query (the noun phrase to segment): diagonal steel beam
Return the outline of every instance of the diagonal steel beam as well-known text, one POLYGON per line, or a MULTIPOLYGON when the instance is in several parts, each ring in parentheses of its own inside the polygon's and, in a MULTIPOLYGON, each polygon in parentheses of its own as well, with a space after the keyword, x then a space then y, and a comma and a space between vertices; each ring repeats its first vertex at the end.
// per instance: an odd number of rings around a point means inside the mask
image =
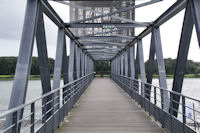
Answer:
MULTIPOLYGON (((182 30, 180 42, 179 47, 176 64, 175 70, 173 83, 172 90, 173 91, 180 93, 181 93, 182 89, 183 82, 185 70, 185 68, 187 60, 188 53, 190 44, 192 32, 194 24, 192 17, 191 7, 190 5, 191 1, 188 1, 187 7, 186 8, 184 20, 182 30)), ((171 107, 175 110, 170 110, 175 117, 177 117, 178 113, 177 111, 179 108, 179 104, 178 104, 180 100, 180 96, 173 94, 171 98, 173 101, 171 107)))
POLYGON ((186 5, 186 0, 179 0, 176 2, 168 9, 160 16, 154 21, 152 25, 148 27, 141 33, 137 36, 138 37, 134 39, 128 44, 127 44, 125 48, 120 51, 113 59, 120 55, 122 53, 132 45, 135 45, 133 44, 137 43, 138 39, 142 39, 143 38, 147 35, 152 32, 153 27, 157 26, 158 27, 174 16, 184 9, 186 5))
MULTIPOLYGON (((22 36, 20 44, 20 48, 16 66, 16 68, 13 85, 8 109, 11 109, 21 105, 25 103, 27 91, 28 80, 31 68, 31 63, 34 41, 36 30, 38 18, 39 8, 40 8, 38 0, 35 0, 31 1, 27 1, 25 15, 23 29, 22 36)), ((14 116, 10 114, 6 117, 6 121, 5 128, 7 128, 11 126, 9 125, 13 125, 13 118, 14 116)), ((19 120, 22 119, 24 110, 22 109, 17 112, 17 118, 15 119, 19 120)), ((20 132, 21 124, 20 120, 19 122, 16 126, 17 130, 17 132, 20 132)), ((12 128, 8 128, 10 129, 5 132, 15 132, 12 128)))
MULTIPOLYGON (((41 0, 42 5, 42 9, 43 11, 49 18, 50 19, 59 27, 61 28, 64 27, 64 23, 57 13, 56 12, 51 6, 48 2, 47 0, 41 0)), ((83 48, 78 40, 76 40, 76 39, 72 32, 67 28, 65 28, 65 33, 70 39, 75 41, 75 44, 79 46, 84 51, 82 52, 87 53, 84 48, 83 48)))
MULTIPOLYGON (((139 66, 140 70, 141 77, 141 81, 146 82, 146 73, 145 69, 144 58, 143 47, 142 40, 139 40, 137 46, 138 61, 139 66)), ((143 84, 141 84, 141 94, 144 98, 146 93, 145 90, 145 85, 143 84)))
MULTIPOLYGON (((42 88, 42 94, 45 94, 51 91, 50 74, 49 64, 48 59, 48 55, 46 41, 45 31, 44 24, 43 14, 41 10, 41 3, 40 5, 40 10, 38 14, 38 20, 36 32, 36 40, 38 55, 38 59, 39 63, 40 73, 42 88)), ((52 112, 52 111, 46 114, 46 110, 47 110, 51 109, 52 105, 53 104, 48 104, 47 107, 43 107, 42 110, 42 115, 43 113, 44 117, 42 117, 42 123, 43 123, 51 116, 52 112)), ((46 102, 49 102, 52 98, 52 96, 48 96, 46 99, 42 99, 42 105, 46 104, 46 102)))
POLYGON ((191 0, 191 7, 192 11, 193 19, 195 26, 197 34, 198 41, 199 43, 199 47, 200 45, 200 1, 198 0, 191 0))

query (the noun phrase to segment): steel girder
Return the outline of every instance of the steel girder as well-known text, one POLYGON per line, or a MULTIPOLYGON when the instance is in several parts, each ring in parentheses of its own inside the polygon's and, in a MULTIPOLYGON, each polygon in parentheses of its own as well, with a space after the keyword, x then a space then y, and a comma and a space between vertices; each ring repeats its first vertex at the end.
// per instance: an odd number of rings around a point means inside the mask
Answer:
MULTIPOLYGON (((36 32, 36 28, 38 19, 38 13, 40 10, 40 6, 38 0, 33 0, 35 1, 27 1, 27 6, 24 21, 22 36, 20 44, 20 49, 18 59, 17 61, 15 74, 12 91, 11 94, 10 101, 8 109, 12 109, 13 108, 21 105, 25 103, 27 89, 29 73, 30 73, 31 63, 32 51, 33 53, 34 37, 36 32)), ((11 125, 12 125, 13 116, 12 115, 8 115, 6 119, 6 127, 8 127, 11 125)), ((23 110, 21 110, 18 114, 19 117, 16 119, 21 119, 23 115, 23 110)), ((18 131, 20 132, 20 130, 21 124, 19 123, 18 131)), ((11 128, 9 132, 13 132, 11 128)))
MULTIPOLYGON (((192 32, 194 24, 195 24, 197 34, 199 43, 200 43, 199 37, 200 29, 199 30, 200 25, 200 21, 199 16, 196 15, 199 14, 200 14, 200 9, 199 11, 200 4, 198 0, 189 0, 191 1, 187 1, 187 3, 184 20, 182 30, 180 42, 179 47, 176 64, 174 77, 172 90, 180 93, 182 92, 182 87, 184 76, 187 59, 190 43, 192 32)), ((173 102, 171 106, 175 109, 175 110, 171 110, 173 115, 177 117, 177 113, 178 114, 176 110, 177 110, 179 109, 179 104, 178 104, 180 100, 180 96, 174 95, 173 94, 171 98, 176 102, 173 102)))
MULTIPOLYGON (((89 7, 84 7, 73 3, 67 2, 58 2, 75 8, 82 9, 87 11, 91 11, 91 12, 96 14, 103 15, 103 13, 92 9, 89 7)), ((118 19, 122 21, 125 21, 130 23, 137 24, 143 26, 147 25, 146 26, 149 24, 148 23, 144 23, 133 21, 135 20, 127 19, 122 17, 111 15, 110 17, 114 19, 118 19)))
POLYGON ((103 23, 65 23, 65 26, 68 28, 102 28, 106 29, 107 27, 112 29, 115 28, 129 28, 142 27, 146 27, 150 24, 143 25, 130 23, 121 23, 113 22, 105 23, 101 22, 103 23))
MULTIPOLYGON (((42 10, 49 18, 50 19, 60 28, 65 27, 64 24, 64 23, 57 13, 56 12, 47 1, 48 0, 41 0, 42 6, 42 10)), ((65 33, 70 39, 75 41, 75 44, 79 46, 83 51, 86 55, 87 53, 83 47, 82 47, 80 43, 73 34, 68 28, 63 28, 65 29, 65 33)))
POLYGON ((142 39, 143 38, 147 35, 152 32, 153 27, 158 27, 170 19, 184 9, 186 5, 186 0, 179 0, 176 2, 168 9, 159 17, 152 23, 153 24, 149 26, 141 33, 134 39, 126 45, 126 47, 119 52, 113 59, 115 58, 122 53, 132 45, 135 45, 133 44, 137 43, 138 39, 142 39))
POLYGON ((116 35, 112 35, 110 36, 79 36, 75 37, 80 41, 85 40, 111 40, 109 39, 116 40, 131 40, 135 38, 135 37, 128 36, 116 35))

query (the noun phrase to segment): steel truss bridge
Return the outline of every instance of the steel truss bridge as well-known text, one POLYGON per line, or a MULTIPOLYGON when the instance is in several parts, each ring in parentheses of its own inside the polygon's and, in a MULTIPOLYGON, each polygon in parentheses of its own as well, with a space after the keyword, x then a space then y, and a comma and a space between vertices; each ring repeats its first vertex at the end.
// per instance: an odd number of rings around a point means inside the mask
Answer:
MULTIPOLYGON (((100 98, 101 104, 106 104, 106 97, 108 103, 117 97, 112 94, 121 95, 116 86, 112 89, 113 85, 112 81, 119 85, 129 96, 128 98, 133 100, 133 105, 138 107, 136 113, 139 107, 145 111, 139 110, 144 116, 149 115, 152 121, 145 118, 151 126, 143 132, 151 132, 192 133, 197 132, 197 128, 199 124, 194 115, 199 115, 200 110, 188 106, 189 101, 199 105, 199 100, 181 94, 185 69, 193 27, 195 26, 199 45, 200 43, 200 0, 178 0, 155 20, 152 22, 137 22, 135 19, 135 9, 157 3, 163 0, 149 0, 137 1, 131 0, 102 1, 90 0, 76 1, 54 0, 56 2, 70 6, 70 22, 64 22, 59 15, 50 4, 51 0, 27 0, 23 29, 19 53, 11 96, 9 106, 9 110, 0 115, 3 125, 0 132, 5 133, 17 133, 22 132, 39 133, 43 133, 65 132, 60 123, 66 123, 66 117, 73 117, 73 111, 79 99, 84 94, 89 98, 89 94, 97 97, 101 94, 104 94, 100 98), (160 31, 160 26, 185 9, 185 14, 182 29, 173 81, 172 91, 169 91, 167 86, 165 65, 163 57, 161 38, 160 31), (30 73, 32 53, 33 52, 34 38, 36 38, 42 88, 42 96, 25 103, 29 73, 30 73), (54 69, 53 84, 50 83, 50 75, 48 61, 47 46, 44 27, 43 12, 58 28, 57 45, 54 69), (94 61, 109 61, 111 65, 111 72, 110 76, 111 80, 94 78, 94 61), (142 39, 149 34, 151 34, 150 51, 148 65, 148 70, 145 70, 142 39), (152 85, 153 72, 154 68, 154 58, 157 62, 159 79, 159 86, 152 85), (67 57, 66 35, 70 40, 70 55, 67 57), (136 35, 134 29, 142 26, 144 29, 140 34, 136 35), (63 78, 64 86, 60 86, 61 77, 63 78), (191 110, 191 116, 188 115, 187 110, 191 110), (101 86, 106 82, 108 86, 101 86), (87 93, 84 91, 90 86, 87 93), (97 89, 99 86, 104 87, 101 89, 97 89), (97 92, 91 91, 96 88, 97 92), (155 126, 157 130, 153 130, 155 126)), ((131 121, 138 126, 130 127, 130 133, 141 129, 138 127, 144 127, 146 123, 139 123, 142 118, 133 112, 134 116, 127 113, 128 117, 123 116, 128 119, 137 117, 137 120, 131 121)), ((113 103, 107 105, 119 109, 125 110, 132 105, 125 107, 127 103, 117 104, 119 100, 113 103)), ((108 107, 102 105, 100 112, 107 111, 108 107)), ((112 111, 106 120, 109 121, 109 118, 116 112, 111 109, 112 111)), ((86 102, 82 104, 87 106, 87 110, 91 107, 86 103, 91 101, 86 102)), ((112 130, 104 130, 103 132, 114 132, 115 128, 112 130)), ((97 121, 101 118, 95 118, 89 122, 97 121)), ((122 123, 119 127, 128 127, 122 123)), ((68 126, 66 132, 74 131, 69 130, 70 126, 68 126)), ((85 130, 81 128, 80 132, 86 132, 85 130)), ((102 132, 97 130, 87 132, 102 132)), ((125 129, 120 132, 129 132, 125 129)), ((80 105, 77 109, 82 108, 80 101, 80 105)), ((74 117, 80 117, 75 115, 74 117)))

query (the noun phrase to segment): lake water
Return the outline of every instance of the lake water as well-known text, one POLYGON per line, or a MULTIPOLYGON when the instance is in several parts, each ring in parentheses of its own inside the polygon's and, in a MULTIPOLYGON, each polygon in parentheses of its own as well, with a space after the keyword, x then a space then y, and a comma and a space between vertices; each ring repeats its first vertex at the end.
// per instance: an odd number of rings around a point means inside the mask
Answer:
MULTIPOLYGON (((198 99, 200 99, 200 79, 196 78, 188 78, 184 79, 183 87, 182 92, 185 95, 198 99)), ((8 106, 9 100, 11 93, 13 81, 0 81, 0 113, 3 111, 7 110, 8 106)), ((34 98, 41 96, 42 92, 41 85, 41 81, 39 80, 30 80, 28 84, 27 96, 26 101, 28 101, 34 98)), ((173 79, 167 79, 167 83, 169 90, 171 90, 173 81, 173 79)), ((154 85, 158 86, 159 84, 158 79, 154 79, 153 82, 154 85)), ((61 82, 62 84, 62 81, 61 82)))

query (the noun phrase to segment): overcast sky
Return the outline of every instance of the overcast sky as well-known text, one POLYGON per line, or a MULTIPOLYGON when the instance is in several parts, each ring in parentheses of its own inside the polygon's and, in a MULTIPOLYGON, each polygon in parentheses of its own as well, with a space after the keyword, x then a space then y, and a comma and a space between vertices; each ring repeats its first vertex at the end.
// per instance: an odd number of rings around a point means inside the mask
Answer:
MULTIPOLYGON (((26 3, 26 0, 0 0, 0 11, 1 9, 0 16, 1 19, 0 24, 0 56, 18 56, 19 46, 22 30, 24 16, 26 3)), ((183 11, 166 23, 160 27, 161 33, 162 43, 164 58, 169 58, 167 57, 176 58, 177 56, 178 46, 179 44, 182 25, 183 22, 184 10, 183 11)), ((159 3, 138 9, 136 9, 136 21, 145 22, 150 22, 155 20, 159 16, 171 5, 176 1, 174 0, 165 0, 159 3)), ((48 52, 49 57, 55 58, 56 47, 57 33, 57 27, 44 15, 45 22, 45 26, 47 42, 48 52)), ((199 47, 197 41, 196 32, 193 32, 188 59, 191 59, 195 61, 200 61, 200 54, 199 47)), ((66 22, 70 21, 69 20, 69 11, 68 6, 64 5, 55 2, 51 2, 52 5, 59 14, 62 19, 66 22)), ((149 53, 150 39, 151 35, 149 35, 143 39, 144 53, 144 57, 146 61, 148 59, 149 53)), ((34 51, 32 55, 37 56, 36 48, 34 45, 34 51)), ((138 34, 144 29, 136 29, 136 34, 138 34)))

